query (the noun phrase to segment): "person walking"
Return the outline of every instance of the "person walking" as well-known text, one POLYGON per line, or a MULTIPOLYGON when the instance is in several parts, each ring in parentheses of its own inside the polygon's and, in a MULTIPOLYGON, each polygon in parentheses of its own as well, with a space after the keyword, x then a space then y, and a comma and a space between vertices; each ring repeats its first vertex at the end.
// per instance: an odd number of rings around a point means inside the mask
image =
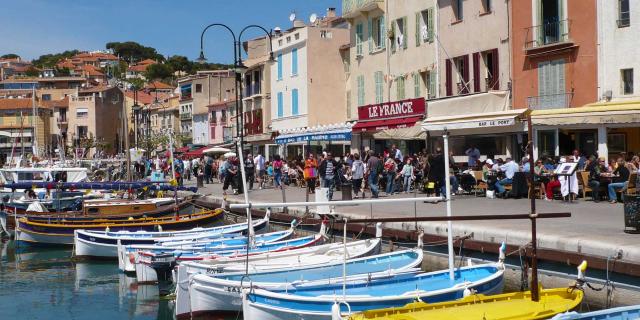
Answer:
POLYGON ((430 167, 429 174, 429 180, 435 182, 439 186, 436 189, 436 196, 439 193, 440 196, 445 197, 446 193, 445 172, 445 162, 444 156, 440 147, 436 147, 436 153, 431 156, 429 160, 430 167))
POLYGON ((283 163, 280 156, 275 154, 273 163, 272 163, 274 175, 274 183, 276 188, 282 188, 282 175, 283 163))
POLYGON ((184 176, 186 177, 187 181, 190 181, 191 177, 191 159, 187 158, 185 158, 183 162, 184 166, 184 176))
POLYGON ((386 178, 386 193, 388 196, 393 194, 394 190, 393 188, 394 186, 394 182, 396 175, 397 166, 394 158, 390 156, 386 160, 384 164, 384 170, 386 178))
POLYGON ((404 193, 406 193, 410 192, 412 182, 414 178, 414 167, 412 163, 412 158, 407 158, 406 162, 402 168, 401 175, 403 178, 404 193))
MULTIPOLYGON (((359 192, 360 194, 363 179, 364 177, 365 167, 364 163, 360 160, 360 156, 357 152, 353 156, 354 159, 351 165, 351 179, 353 187, 353 191, 357 200, 359 192)), ((364 199, 364 192, 363 197, 364 199)))
POLYGON ((304 166, 303 176, 305 180, 307 187, 307 193, 311 193, 311 194, 315 193, 315 188, 317 176, 318 165, 317 161, 312 153, 309 153, 309 155, 305 161, 304 166))
POLYGON ((368 151, 369 158, 367 161, 366 170, 367 178, 370 190, 372 194, 372 198, 379 198, 378 182, 379 184, 379 175, 383 172, 381 160, 376 156, 373 150, 368 151))
POLYGON ((224 180, 223 187, 223 195, 224 193, 226 196, 226 192, 229 186, 231 186, 234 190, 234 194, 238 194, 234 187, 234 180, 236 175, 238 171, 238 167, 234 165, 233 160, 235 159, 230 158, 225 161, 226 167, 224 180))
POLYGON ((322 180, 322 188, 328 188, 328 200, 331 201, 332 199, 333 193, 335 186, 335 176, 338 171, 339 165, 337 161, 333 159, 332 155, 329 151, 326 156, 324 161, 320 164, 319 171, 320 176, 322 180))
POLYGON ((254 159, 255 170, 257 174, 257 180, 259 188, 260 189, 262 189, 264 184, 265 171, 266 171, 265 163, 265 159, 259 152, 256 157, 254 159))
POLYGON ((253 190, 253 186, 255 178, 255 166, 253 158, 251 154, 248 154, 246 159, 245 159, 244 163, 246 178, 246 182, 249 188, 249 190, 253 190))

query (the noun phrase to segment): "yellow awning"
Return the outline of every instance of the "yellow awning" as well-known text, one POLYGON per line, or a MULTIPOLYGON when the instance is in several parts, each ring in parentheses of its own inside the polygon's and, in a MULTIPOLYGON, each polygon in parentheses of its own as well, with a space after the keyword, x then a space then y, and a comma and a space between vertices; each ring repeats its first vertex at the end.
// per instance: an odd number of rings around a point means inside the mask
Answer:
POLYGON ((531 117, 533 125, 546 125, 550 126, 561 125, 600 124, 617 124, 640 123, 640 101, 618 101, 616 102, 605 102, 588 104, 582 107, 572 108, 541 110, 535 110, 531 112, 531 117))
POLYGON ((519 123, 518 118, 522 116, 526 109, 517 109, 515 110, 508 110, 497 112, 493 112, 478 114, 471 114, 451 116, 444 116, 427 118, 422 124, 422 129, 426 131, 436 131, 470 129, 485 129, 489 130, 504 127, 511 127, 515 126, 519 123))

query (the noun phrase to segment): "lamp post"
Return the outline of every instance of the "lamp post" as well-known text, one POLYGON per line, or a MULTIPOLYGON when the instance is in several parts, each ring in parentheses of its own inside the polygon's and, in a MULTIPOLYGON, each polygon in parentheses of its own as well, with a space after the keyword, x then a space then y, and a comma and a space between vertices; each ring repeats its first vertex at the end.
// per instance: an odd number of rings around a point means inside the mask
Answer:
POLYGON ((241 46, 241 39, 244 32, 251 28, 258 28, 264 31, 269 40, 270 57, 269 61, 273 62, 273 55, 271 39, 272 38, 271 33, 264 28, 258 25, 249 25, 243 28, 237 37, 230 27, 224 24, 218 23, 213 23, 204 28, 201 34, 200 49, 200 53, 197 61, 201 63, 205 63, 206 59, 204 55, 204 50, 203 41, 205 32, 211 27, 216 26, 222 27, 226 29, 231 33, 233 40, 233 49, 234 53, 233 60, 233 68, 235 75, 235 90, 236 132, 236 137, 239 138, 239 143, 237 146, 237 152, 243 152, 244 138, 244 134, 241 130, 240 125, 244 125, 244 114, 243 109, 241 106, 243 97, 241 92, 242 86, 242 76, 245 71, 246 73, 247 67, 242 63, 241 46))

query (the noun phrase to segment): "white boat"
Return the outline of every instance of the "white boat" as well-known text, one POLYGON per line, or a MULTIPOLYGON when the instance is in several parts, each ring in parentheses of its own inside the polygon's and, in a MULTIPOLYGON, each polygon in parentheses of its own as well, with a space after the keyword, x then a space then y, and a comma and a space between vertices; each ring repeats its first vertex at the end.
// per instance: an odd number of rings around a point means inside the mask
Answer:
MULTIPOLYGON (((75 230, 74 235, 74 251, 76 256, 83 257, 110 257, 119 259, 119 265, 121 270, 126 271, 123 265, 126 257, 118 255, 118 242, 122 245, 145 244, 154 244, 160 241, 181 241, 187 239, 212 239, 227 234, 235 234, 247 231, 247 223, 239 223, 235 224, 215 227, 205 228, 200 227, 182 231, 162 232, 151 232, 145 231, 135 232, 121 231, 115 232, 80 230, 75 230)), ((269 213, 264 218, 257 220, 252 223, 254 229, 259 230, 267 227, 269 220, 269 213)))
MULTIPOLYGON (((72 182, 83 182, 88 180, 88 169, 79 167, 59 167, 51 166, 49 167, 28 167, 6 168, 0 169, 0 183, 4 184, 11 183, 53 182, 55 181, 72 182)), ((11 188, 3 188, 0 192, 3 195, 8 194, 12 194, 16 196, 21 196, 25 189, 12 190, 11 188)))
MULTIPOLYGON (((285 268, 255 273, 245 277, 243 272, 232 274, 210 276, 206 274, 198 274, 191 277, 189 288, 191 315, 215 311, 241 311, 242 307, 241 288, 257 287, 268 290, 281 290, 292 289, 299 285, 307 283, 324 284, 334 283, 343 281, 343 270, 348 280, 374 279, 391 277, 401 273, 410 272, 417 272, 421 270, 416 268, 422 263, 423 255, 422 248, 413 250, 404 250, 350 260, 344 266, 341 260, 335 260, 325 265, 306 266, 302 265, 297 268, 285 268)), ((177 300, 177 305, 182 301, 177 300)))

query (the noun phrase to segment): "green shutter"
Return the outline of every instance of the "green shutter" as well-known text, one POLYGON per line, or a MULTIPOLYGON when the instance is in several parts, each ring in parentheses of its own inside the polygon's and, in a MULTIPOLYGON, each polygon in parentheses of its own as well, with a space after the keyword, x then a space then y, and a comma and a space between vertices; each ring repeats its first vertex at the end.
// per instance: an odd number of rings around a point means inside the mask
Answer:
POLYGON ((413 76, 414 80, 414 94, 415 98, 419 98, 421 96, 420 93, 420 75, 419 73, 415 73, 413 76))
POLYGON ((369 17, 368 20, 368 35, 369 53, 371 54, 373 51, 373 25, 371 17, 369 17))
POLYGON ((421 40, 420 29, 420 25, 421 13, 419 12, 417 12, 415 16, 416 17, 415 22, 415 34, 416 46, 420 46, 421 40))
POLYGON ((427 22, 428 36, 428 40, 430 43, 434 41, 434 10, 433 8, 429 8, 427 13, 427 17, 428 21, 427 22))
POLYGON ((431 71, 430 73, 429 71, 429 95, 431 98, 435 98, 436 96, 436 78, 437 74, 435 71, 431 71))
POLYGON ((408 40, 408 36, 407 21, 407 17, 403 17, 402 19, 403 29, 404 34, 403 37, 404 38, 403 45, 403 49, 405 49, 407 48, 408 40))
POLYGON ((380 37, 381 43, 379 44, 381 48, 385 48, 386 46, 386 41, 387 37, 386 32, 385 20, 384 15, 382 16, 380 16, 379 23, 380 37))

